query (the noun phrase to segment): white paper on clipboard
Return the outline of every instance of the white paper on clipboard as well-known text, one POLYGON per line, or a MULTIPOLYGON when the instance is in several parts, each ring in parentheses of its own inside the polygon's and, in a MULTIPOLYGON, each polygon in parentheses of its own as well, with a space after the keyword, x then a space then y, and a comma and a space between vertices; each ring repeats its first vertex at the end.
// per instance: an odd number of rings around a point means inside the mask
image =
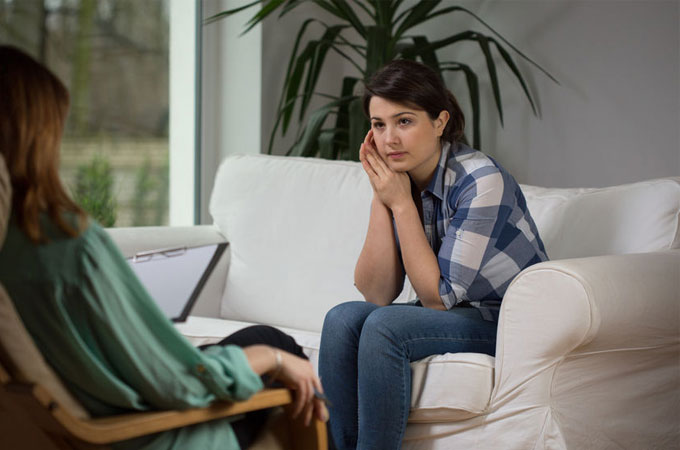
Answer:
POLYGON ((138 253, 127 261, 148 292, 168 318, 174 321, 184 321, 188 315, 216 263, 227 244, 223 243, 190 248, 185 247, 177 248, 161 249, 138 253))

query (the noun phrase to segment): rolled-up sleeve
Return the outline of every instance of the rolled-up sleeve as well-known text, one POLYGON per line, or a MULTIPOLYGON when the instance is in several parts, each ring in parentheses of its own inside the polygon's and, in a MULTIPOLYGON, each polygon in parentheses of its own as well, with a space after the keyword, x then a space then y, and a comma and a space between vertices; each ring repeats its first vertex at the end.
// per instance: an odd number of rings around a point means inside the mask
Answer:
POLYGON ((495 167, 485 167, 466 176, 463 184, 462 191, 455 201, 455 212, 451 218, 437 256, 441 275, 439 285, 439 292, 443 303, 448 310, 462 301, 467 300, 467 291, 478 275, 489 249, 495 243, 495 235, 504 221, 503 217, 509 214, 508 208, 503 206, 504 190, 504 180, 500 172, 495 167))
MULTIPOLYGON (((90 395, 98 397, 108 403, 128 407, 135 404, 142 409, 149 407, 159 409, 203 406, 216 399, 235 400, 245 399, 263 387, 260 377, 252 370, 242 349, 236 346, 215 346, 203 352, 193 347, 174 327, 151 298, 134 274, 125 260, 103 230, 94 225, 94 237, 88 240, 82 256, 80 280, 84 281, 78 296, 70 296, 63 305, 74 324, 73 333, 82 344, 83 352, 90 355, 84 363, 67 368, 81 367, 81 374, 73 373, 74 379, 84 375, 95 376, 99 381, 90 395), (120 396, 128 400, 119 404, 120 396)), ((87 384, 77 382, 81 387, 87 384)))

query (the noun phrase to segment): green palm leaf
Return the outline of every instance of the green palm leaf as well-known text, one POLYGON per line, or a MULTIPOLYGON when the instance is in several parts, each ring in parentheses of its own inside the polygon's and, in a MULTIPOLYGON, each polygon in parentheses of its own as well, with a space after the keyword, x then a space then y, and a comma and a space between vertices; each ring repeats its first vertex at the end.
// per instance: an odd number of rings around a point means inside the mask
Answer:
POLYGON ((318 138, 318 142, 319 156, 325 159, 335 159, 334 148, 334 142, 335 138, 336 130, 332 129, 325 129, 320 131, 318 138))
POLYGON ((347 26, 343 25, 328 27, 319 41, 312 41, 307 45, 314 48, 310 51, 311 59, 309 60, 301 107, 299 111, 299 121, 303 118, 311 99, 311 95, 315 88, 326 56, 337 36, 347 26))
POLYGON ((419 52, 417 54, 421 59, 423 63, 427 65, 431 68, 438 74, 441 72, 438 58, 435 51, 431 50, 426 50, 429 45, 428 39, 424 36, 413 36, 413 49, 419 52), (423 49, 423 51, 419 51, 417 49, 423 49))
POLYGON ((278 111, 278 115, 283 115, 283 131, 285 135, 295 104, 294 102, 288 102, 292 98, 296 98, 299 85, 302 75, 302 71, 304 67, 300 68, 296 65, 298 51, 300 42, 310 24, 316 21, 315 19, 306 19, 303 23, 297 35, 288 65, 284 82, 284 88, 279 100, 278 111), (286 108, 282 108, 283 103, 287 104, 286 108))
MULTIPOLYGON (((349 139, 350 119, 349 102, 339 105, 335 126, 336 130, 344 130, 346 138, 343 142, 339 135, 334 142, 333 154, 336 157, 341 154, 341 146, 346 149, 350 147, 349 139)), ((341 92, 341 98, 348 98, 353 96, 355 87, 359 79, 352 77, 344 77, 341 92)))
POLYGON ((413 7, 407 10, 395 21, 395 26, 403 16, 403 22, 398 26, 397 30, 394 34, 396 40, 400 39, 404 32, 412 27, 421 23, 425 20, 428 14, 442 2, 439 0, 433 0, 429 1, 423 1, 419 2, 413 7), (403 14, 407 12, 409 14, 403 14))
POLYGON ((491 51, 488 38, 483 35, 479 34, 475 36, 481 48, 485 58, 490 79, 493 93, 501 124, 503 127, 503 114, 502 103, 496 67, 491 51))
POLYGON ((293 146, 289 150, 287 154, 290 156, 314 156, 318 150, 316 146, 318 143, 318 138, 324 123, 329 115, 336 112, 337 108, 344 103, 351 101, 353 97, 343 98, 333 101, 314 111, 310 115, 306 123, 301 131, 301 136, 293 146))
POLYGON ((366 30, 363 24, 355 13, 345 0, 331 0, 331 3, 342 13, 342 17, 349 22, 352 26, 359 34, 361 36, 365 38, 366 36, 366 30))
POLYGON ((369 129, 369 125, 363 114, 362 99, 359 97, 355 97, 349 104, 349 125, 348 146, 345 153, 343 155, 343 159, 359 161, 359 149, 369 129))
POLYGON ((532 97, 526 84, 524 79, 521 74, 517 66, 511 56, 498 42, 493 39, 490 39, 494 44, 504 60, 515 76, 519 82, 526 96, 530 103, 534 115, 538 115, 537 110, 532 97))
POLYGON ((493 33, 502 41, 514 51, 531 64, 546 75, 554 82, 559 85, 559 81, 548 72, 521 51, 499 33, 486 22, 473 12, 466 8, 458 6, 454 6, 438 10, 430 15, 425 19, 428 21, 437 16, 457 11, 461 11, 466 13, 474 18, 493 33))
MULTIPOLYGON (((204 24, 209 24, 225 18, 229 16, 251 7, 255 5, 263 2, 265 0, 255 0, 255 1, 240 7, 218 13, 212 16, 211 16, 204 20, 204 24)), ((242 34, 246 32, 244 31, 242 34)))
POLYGON ((481 149, 480 115, 480 97, 478 77, 472 69, 467 65, 455 62, 451 62, 449 63, 442 63, 443 71, 462 71, 464 74, 466 79, 473 117, 472 121, 473 131, 473 148, 481 149))
POLYGON ((374 73, 387 62, 391 60, 391 55, 392 51, 391 40, 388 30, 384 27, 377 25, 373 26, 367 27, 367 41, 366 72, 367 77, 374 73))

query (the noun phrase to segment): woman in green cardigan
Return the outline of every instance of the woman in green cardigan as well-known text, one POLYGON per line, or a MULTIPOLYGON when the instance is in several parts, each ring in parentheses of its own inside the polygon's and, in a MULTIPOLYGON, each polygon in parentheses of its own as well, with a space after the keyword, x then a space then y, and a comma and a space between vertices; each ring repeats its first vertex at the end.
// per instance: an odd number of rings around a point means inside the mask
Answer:
MULTIPOLYGON (((321 420, 327 420, 328 414, 323 404, 314 397, 314 390, 323 391, 311 365, 291 338, 269 327, 248 328, 218 344, 199 351, 180 335, 151 299, 105 231, 82 211, 66 194, 58 175, 59 148, 69 102, 68 91, 51 72, 24 53, 12 47, 0 46, 0 153, 6 161, 13 189, 11 215, 5 243, 0 252, 0 278, 31 336, 47 361, 57 372, 70 390, 95 417, 134 411, 203 407, 215 400, 244 400, 264 387, 260 375, 268 374, 296 392, 295 410, 309 422, 313 414, 321 420)), ((229 420, 218 420, 124 442, 117 448, 180 449, 237 449, 252 439, 253 424, 246 419, 229 424, 229 420)))

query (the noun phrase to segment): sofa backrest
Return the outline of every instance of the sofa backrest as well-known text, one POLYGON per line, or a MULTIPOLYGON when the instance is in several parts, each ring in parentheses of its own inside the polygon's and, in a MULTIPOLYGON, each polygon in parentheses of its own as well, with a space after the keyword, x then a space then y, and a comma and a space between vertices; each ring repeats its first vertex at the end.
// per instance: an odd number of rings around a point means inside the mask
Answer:
POLYGON ((320 332, 325 313, 337 303, 363 298, 353 285, 353 268, 361 249, 368 223, 371 187, 363 173, 354 163, 298 158, 260 156, 229 156, 219 167, 210 203, 210 212, 217 226, 230 242, 230 261, 221 310, 222 316, 230 319, 264 323, 320 332))
MULTIPOLYGON (((230 319, 264 323, 312 331, 320 331, 325 313, 339 302, 363 299, 353 284, 354 266, 361 250, 368 224, 372 189, 359 163, 259 155, 229 156, 219 167, 210 203, 210 211, 217 226, 230 242, 231 259, 221 307, 222 316, 230 319)), ((651 251, 678 245, 678 212, 680 208, 680 183, 676 180, 657 180, 614 188, 598 189, 548 189, 524 186, 528 204, 552 259, 600 254, 651 251)), ((414 296, 408 283, 400 300, 414 296)))
POLYGON ((561 259, 604 255, 648 252, 680 247, 680 177, 652 180, 604 188, 558 189, 521 185, 522 189, 550 259, 561 259))

